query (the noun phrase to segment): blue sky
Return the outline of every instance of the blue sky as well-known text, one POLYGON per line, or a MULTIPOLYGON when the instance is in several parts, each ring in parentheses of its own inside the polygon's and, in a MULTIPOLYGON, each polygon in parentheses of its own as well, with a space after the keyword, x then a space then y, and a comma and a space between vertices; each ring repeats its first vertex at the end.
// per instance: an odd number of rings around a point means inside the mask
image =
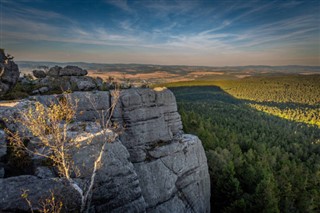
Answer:
POLYGON ((98 1, 88 0, 1 0, 1 46, 14 56, 16 60, 51 61, 61 61, 65 62, 78 61, 106 63, 137 63, 160 64, 210 65, 214 66, 235 65, 285 65, 289 64, 312 65, 320 65, 320 1, 286 1, 282 0, 276 1, 239 1, 233 0, 205 1, 187 0, 183 1, 165 0, 156 1, 148 0, 141 1, 119 0, 102 0, 98 1))

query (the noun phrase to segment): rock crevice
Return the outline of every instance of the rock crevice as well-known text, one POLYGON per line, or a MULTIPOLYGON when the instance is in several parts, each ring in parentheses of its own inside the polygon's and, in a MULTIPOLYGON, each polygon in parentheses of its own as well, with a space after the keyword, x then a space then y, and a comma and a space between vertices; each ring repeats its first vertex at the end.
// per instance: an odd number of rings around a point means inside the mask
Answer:
MULTIPOLYGON (((200 140, 196 136, 183 133, 181 120, 178 112, 175 98, 172 92, 166 89, 161 90, 143 89, 134 89, 122 90, 114 113, 111 120, 124 125, 124 131, 115 142, 107 144, 104 151, 102 163, 97 175, 96 186, 93 195, 92 206, 95 212, 165 212, 210 212, 210 182, 206 156, 200 140)), ((76 121, 70 129, 70 135, 77 135, 81 129, 87 132, 94 133, 93 139, 85 139, 79 144, 80 149, 73 154, 74 161, 80 172, 79 181, 86 181, 92 170, 93 163, 105 139, 99 134, 99 128, 95 126, 102 112, 107 117, 108 110, 114 98, 112 92, 101 91, 97 92, 76 92, 68 94, 67 98, 78 104, 76 121), (92 140, 88 146, 87 140, 92 140)), ((44 168, 38 168, 38 177, 32 176, 23 176, 0 178, 0 210, 12 210, 23 211, 27 208, 19 196, 21 181, 26 180, 24 188, 36 187, 40 190, 34 194, 34 198, 38 198, 44 191, 49 189, 53 177, 49 178, 44 168), (43 189, 39 188, 42 184, 47 185, 43 189), (31 180, 40 181, 39 185, 31 180), (6 196, 7 192, 13 195, 6 196)), ((44 104, 48 104, 58 97, 48 96, 37 96, 17 106, 23 106, 36 100, 44 104)), ((4 115, 15 115, 17 108, 0 111, 4 115)), ((59 190, 64 185, 58 181, 53 186, 59 190)), ((21 128, 9 122, 7 126, 17 129, 21 128)), ((61 74, 61 70, 52 70, 51 73, 61 74)), ((76 205, 76 202, 69 205, 76 205)))

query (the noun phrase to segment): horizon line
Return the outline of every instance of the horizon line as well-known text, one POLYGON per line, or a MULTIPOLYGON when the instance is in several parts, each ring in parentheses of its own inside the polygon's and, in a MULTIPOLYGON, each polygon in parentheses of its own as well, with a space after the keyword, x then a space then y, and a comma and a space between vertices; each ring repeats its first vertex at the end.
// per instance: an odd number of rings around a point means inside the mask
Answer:
POLYGON ((99 62, 100 63, 94 62, 83 62, 79 61, 69 62, 47 61, 36 61, 22 60, 18 60, 14 62, 20 63, 24 62, 31 63, 29 62, 44 63, 52 63, 69 64, 67 63, 73 64, 82 63, 87 64, 91 64, 110 65, 115 65, 113 64, 122 65, 139 65, 158 66, 176 66, 195 67, 255 67, 253 66, 262 67, 287 67, 291 66, 302 67, 319 67, 320 69, 320 65, 301 65, 297 64, 277 65, 262 65, 264 64, 254 65, 250 64, 246 65, 226 65, 222 66, 210 65, 193 65, 173 64, 158 64, 138 63, 120 63, 114 62, 116 63, 106 62, 103 63, 99 62))

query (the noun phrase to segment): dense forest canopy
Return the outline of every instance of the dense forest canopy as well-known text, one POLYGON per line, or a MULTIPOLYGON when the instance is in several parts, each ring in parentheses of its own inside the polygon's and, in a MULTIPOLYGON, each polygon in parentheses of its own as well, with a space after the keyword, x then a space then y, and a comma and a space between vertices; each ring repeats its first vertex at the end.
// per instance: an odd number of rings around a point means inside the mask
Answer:
POLYGON ((236 81, 203 82, 179 83, 170 85, 177 98, 185 132, 197 134, 203 142, 207 155, 211 180, 211 203, 213 212, 320 212, 320 149, 319 108, 320 76, 286 76, 284 77, 263 77, 249 78, 236 81), (198 85, 210 85, 208 86, 194 86, 198 85))
POLYGON ((282 75, 280 76, 268 76, 250 77, 238 80, 201 81, 179 82, 167 84, 166 86, 170 87, 193 86, 217 86, 221 88, 226 92, 236 98, 240 99, 253 108, 285 119, 301 122, 308 124, 320 126, 320 75, 282 75))

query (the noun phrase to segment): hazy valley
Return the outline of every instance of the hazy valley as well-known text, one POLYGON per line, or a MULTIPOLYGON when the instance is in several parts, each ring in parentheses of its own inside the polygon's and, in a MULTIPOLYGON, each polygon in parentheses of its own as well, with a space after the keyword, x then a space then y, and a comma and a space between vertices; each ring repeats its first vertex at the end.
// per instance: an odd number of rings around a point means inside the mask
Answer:
POLYGON ((22 73, 30 73, 39 67, 45 66, 50 67, 56 65, 62 66, 69 65, 79 66, 88 70, 90 76, 98 76, 104 79, 108 79, 109 77, 121 80, 127 79, 133 82, 147 81, 151 84, 157 84, 161 83, 182 81, 199 80, 218 80, 239 79, 252 76, 268 76, 292 74, 310 75, 315 74, 320 74, 320 66, 298 66, 294 65, 286 66, 237 66, 215 67, 199 66, 159 65, 137 64, 102 64, 73 62, 69 63, 39 62, 17 62, 22 73))

